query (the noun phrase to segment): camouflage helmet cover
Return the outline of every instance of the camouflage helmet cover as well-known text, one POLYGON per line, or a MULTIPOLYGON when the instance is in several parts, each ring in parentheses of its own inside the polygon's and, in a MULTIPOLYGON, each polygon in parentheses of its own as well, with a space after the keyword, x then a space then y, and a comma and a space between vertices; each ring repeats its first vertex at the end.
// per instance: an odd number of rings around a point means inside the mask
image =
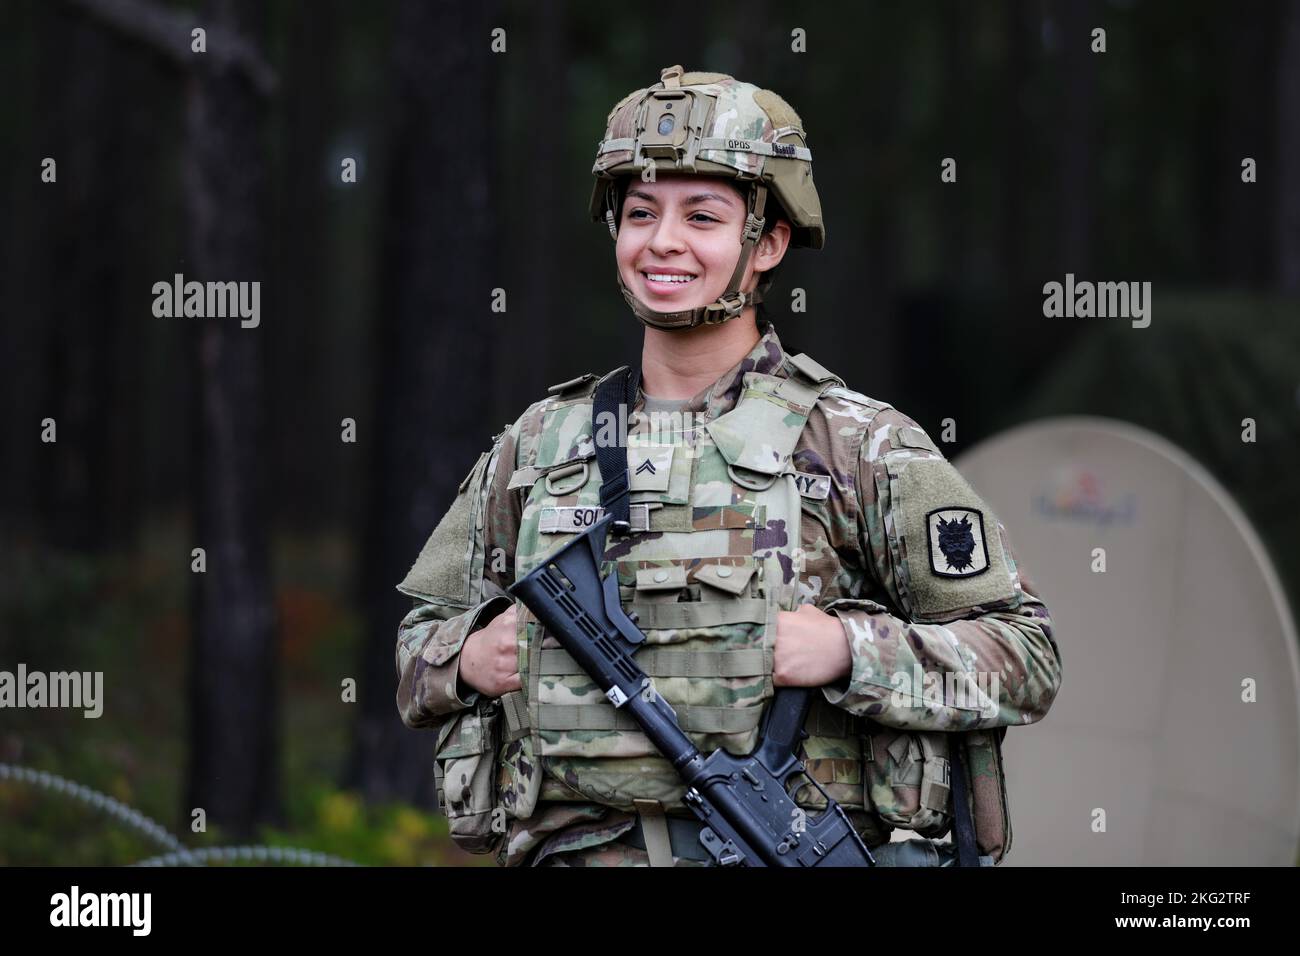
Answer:
POLYGON ((792 224, 792 245, 821 249, 826 238, 819 199, 812 176, 811 155, 799 115, 778 94, 720 73, 692 72, 682 74, 678 66, 665 69, 662 81, 629 94, 611 110, 592 171, 596 178, 589 209, 594 221, 603 220, 610 188, 619 176, 638 176, 649 162, 660 170, 761 181, 773 192, 792 224), (670 96, 681 104, 675 112, 688 114, 669 131, 647 130, 648 113, 670 96))

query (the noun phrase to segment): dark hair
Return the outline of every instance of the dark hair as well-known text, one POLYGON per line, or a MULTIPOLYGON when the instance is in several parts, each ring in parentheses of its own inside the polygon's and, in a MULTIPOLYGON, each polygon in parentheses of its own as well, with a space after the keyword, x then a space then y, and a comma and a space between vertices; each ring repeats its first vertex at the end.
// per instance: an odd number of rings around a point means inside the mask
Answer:
POLYGON ((777 221, 783 218, 793 229, 793 225, 780 202, 769 189, 768 196, 765 203, 765 221, 762 231, 764 235, 771 232, 777 221))

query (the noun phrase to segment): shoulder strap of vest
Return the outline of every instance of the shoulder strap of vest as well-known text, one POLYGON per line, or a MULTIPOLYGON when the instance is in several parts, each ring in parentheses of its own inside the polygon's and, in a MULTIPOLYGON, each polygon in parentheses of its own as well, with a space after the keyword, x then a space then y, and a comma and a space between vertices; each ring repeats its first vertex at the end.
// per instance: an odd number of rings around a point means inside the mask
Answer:
POLYGON ((630 416, 635 401, 640 379, 640 368, 624 366, 601 380, 595 391, 592 410, 592 432, 598 466, 603 477, 599 497, 601 506, 614 516, 612 527, 614 533, 622 535, 630 532, 629 507, 630 482, 624 433, 616 428, 616 440, 611 444, 595 440, 602 434, 601 422, 610 420, 607 416, 612 415, 615 422, 620 421, 619 406, 624 405, 624 417, 630 416))
POLYGON ((838 375, 828 370, 804 352, 788 357, 789 362, 799 376, 805 380, 809 385, 817 386, 833 384, 845 388, 845 382, 838 375))
POLYGON ((775 390, 775 394, 807 408, 809 413, 820 396, 833 387, 844 387, 844 382, 840 377, 826 369, 804 352, 787 358, 794 374, 780 382, 775 390))
POLYGON ((584 373, 576 378, 549 386, 546 392, 561 398, 567 397, 571 393, 587 390, 591 384, 597 381, 598 377, 592 373, 584 373))

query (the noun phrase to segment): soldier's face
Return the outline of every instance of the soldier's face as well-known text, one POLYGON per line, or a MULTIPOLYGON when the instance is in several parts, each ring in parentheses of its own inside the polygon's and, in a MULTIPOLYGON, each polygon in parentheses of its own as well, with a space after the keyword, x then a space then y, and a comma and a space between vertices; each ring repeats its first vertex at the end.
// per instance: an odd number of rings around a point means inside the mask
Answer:
MULTIPOLYGON (((654 183, 633 179, 627 186, 616 243, 617 262, 624 284, 654 311, 677 311, 706 305, 726 291, 740 252, 740 238, 746 213, 744 197, 723 178, 661 175, 654 183)), ((748 288, 755 264, 751 262, 742 288, 748 288)))

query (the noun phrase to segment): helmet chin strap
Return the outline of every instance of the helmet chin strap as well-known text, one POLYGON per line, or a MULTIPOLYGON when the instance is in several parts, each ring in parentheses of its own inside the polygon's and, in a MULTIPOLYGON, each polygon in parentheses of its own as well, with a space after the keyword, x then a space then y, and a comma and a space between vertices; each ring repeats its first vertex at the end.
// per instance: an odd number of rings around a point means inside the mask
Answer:
MULTIPOLYGON (((740 315, 747 306, 760 303, 771 282, 765 276, 754 291, 744 292, 740 289, 750 259, 762 234, 767 187, 762 182, 755 182, 749 193, 746 218, 738 260, 726 290, 713 302, 707 305, 677 312, 659 312, 650 309, 631 292, 619 272, 618 282, 621 293, 634 314, 645 326, 666 331, 689 329, 704 324, 720 324, 740 315)), ((606 219, 612 235, 616 236, 613 210, 606 208, 606 219)))

